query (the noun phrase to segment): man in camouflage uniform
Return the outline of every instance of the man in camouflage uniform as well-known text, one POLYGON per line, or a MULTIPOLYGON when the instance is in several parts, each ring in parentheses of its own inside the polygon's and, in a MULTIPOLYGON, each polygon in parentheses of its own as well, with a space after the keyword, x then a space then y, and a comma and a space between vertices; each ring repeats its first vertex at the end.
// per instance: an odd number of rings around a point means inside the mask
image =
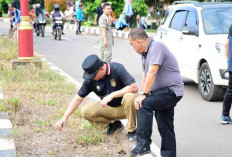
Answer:
POLYGON ((101 59, 106 62, 111 62, 112 56, 112 47, 114 43, 112 28, 112 24, 110 16, 112 11, 111 4, 107 3, 105 3, 103 7, 103 13, 99 20, 100 33, 99 37, 99 41, 101 52, 101 59))

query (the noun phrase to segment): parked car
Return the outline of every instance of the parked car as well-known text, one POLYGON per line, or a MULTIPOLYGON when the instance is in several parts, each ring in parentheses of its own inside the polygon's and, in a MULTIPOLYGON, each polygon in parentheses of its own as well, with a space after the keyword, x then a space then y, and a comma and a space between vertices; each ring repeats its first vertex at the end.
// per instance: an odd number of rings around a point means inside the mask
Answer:
POLYGON ((157 38, 167 45, 167 46, 173 53, 177 59, 180 67, 181 75, 192 80, 198 84, 199 91, 203 99, 209 101, 222 100, 228 83, 229 74, 227 70, 227 61, 225 49, 225 44, 228 37, 229 28, 232 23, 232 3, 203 3, 188 1, 177 1, 168 7, 163 23, 157 31, 157 38))

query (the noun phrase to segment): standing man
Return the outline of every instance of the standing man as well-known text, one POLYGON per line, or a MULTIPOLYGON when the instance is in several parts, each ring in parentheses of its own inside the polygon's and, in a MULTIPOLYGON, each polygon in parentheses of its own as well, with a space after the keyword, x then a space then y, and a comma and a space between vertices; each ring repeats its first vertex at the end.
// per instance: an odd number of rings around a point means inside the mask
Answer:
POLYGON ((156 41, 152 38, 149 38, 145 31, 142 29, 136 28, 131 31, 129 35, 129 43, 133 46, 134 50, 142 56, 143 75, 141 87, 142 90, 139 96, 137 96, 134 102, 135 107, 138 111, 137 112, 137 142, 136 147, 132 150, 130 154, 134 156, 150 153, 151 136, 152 132, 153 117, 153 113, 155 110, 155 116, 157 123, 159 132, 161 136, 161 157, 176 157, 176 144, 174 128, 174 108, 179 100, 181 99, 184 93, 184 86, 183 81, 181 77, 177 61, 172 53, 168 49, 165 45, 156 41))
POLYGON ((126 70, 122 64, 116 63, 106 63, 101 60, 95 55, 89 55, 84 61, 82 65, 83 70, 85 71, 83 77, 85 80, 77 94, 70 103, 63 117, 60 121, 56 123, 56 128, 60 130, 62 129, 64 124, 68 119, 71 114, 76 110, 79 105, 88 94, 93 91, 93 92, 102 99, 96 102, 87 104, 81 108, 81 113, 82 117, 89 121, 93 125, 100 127, 101 126, 108 126, 107 134, 109 135, 113 134, 117 130, 122 130, 123 126, 119 120, 120 119, 128 118, 128 123, 126 128, 128 132, 128 137, 130 141, 136 139, 136 111, 134 105, 134 99, 138 90, 138 87, 134 79, 126 70))
POLYGON ((124 14, 126 15, 126 21, 130 28, 130 32, 131 31, 132 25, 132 16, 134 15, 133 8, 131 2, 132 4, 133 0, 125 0, 125 3, 123 13, 124 14))
POLYGON ((112 22, 110 17, 112 10, 111 5, 109 3, 105 3, 103 7, 103 10, 104 12, 100 18, 99 21, 100 32, 99 37, 99 41, 101 53, 101 59, 106 62, 111 62, 112 58, 112 48, 114 44, 113 34, 112 27, 112 22))
POLYGON ((98 26, 99 24, 99 20, 101 16, 103 13, 103 7, 106 2, 107 1, 103 0, 101 2, 101 6, 97 8, 94 21, 94 26, 98 26))
POLYGON ((76 15, 77 23, 77 27, 76 32, 77 36, 79 34, 81 34, 81 24, 83 20, 83 14, 82 9, 82 5, 80 5, 76 15))
POLYGON ((228 39, 225 46, 226 50, 226 54, 228 61, 229 78, 229 81, 226 93, 224 99, 223 104, 223 108, 222 115, 220 119, 220 123, 225 124, 231 124, 232 122, 230 115, 230 112, 232 100, 232 24, 229 29, 229 32, 228 39))

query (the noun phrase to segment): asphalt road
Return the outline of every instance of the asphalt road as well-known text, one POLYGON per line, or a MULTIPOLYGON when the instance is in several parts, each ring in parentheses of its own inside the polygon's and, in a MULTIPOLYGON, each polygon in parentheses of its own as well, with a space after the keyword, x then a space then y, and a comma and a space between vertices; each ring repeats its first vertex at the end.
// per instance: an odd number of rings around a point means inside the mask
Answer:
MULTIPOLYGON (((175 127, 177 143, 177 157, 232 157, 232 125, 219 125, 219 117, 221 116, 222 102, 207 102, 202 99, 195 84, 191 80, 184 79, 185 83, 185 94, 183 98, 176 107, 175 114, 175 127)), ((85 57, 91 54, 95 54, 99 55, 100 51, 98 47, 98 36, 84 34, 80 36, 75 35, 74 32, 66 30, 62 41, 54 40, 51 33, 51 29, 47 27, 47 31, 44 38, 34 36, 34 47, 35 51, 57 66, 81 83, 82 79, 83 70, 81 69, 81 65, 85 57)), ((115 41, 115 45, 113 48, 113 62, 121 62, 126 68, 135 78, 138 83, 140 83, 142 70, 141 61, 141 55, 136 54, 126 39, 117 38, 115 41)), ((154 127, 152 139, 155 144, 160 148, 160 139, 156 123, 154 120, 154 127)), ((8 29, 6 24, 0 23, 0 33, 7 34, 8 29)))

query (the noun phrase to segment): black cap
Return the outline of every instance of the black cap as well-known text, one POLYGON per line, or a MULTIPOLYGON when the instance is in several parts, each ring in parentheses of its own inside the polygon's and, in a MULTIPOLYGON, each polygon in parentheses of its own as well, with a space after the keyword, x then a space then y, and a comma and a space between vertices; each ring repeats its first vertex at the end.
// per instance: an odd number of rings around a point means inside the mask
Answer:
POLYGON ((85 71, 83 75, 83 79, 88 80, 92 79, 94 76, 97 70, 99 70, 99 68, 103 65, 103 61, 100 59, 99 58, 97 55, 91 55, 87 57, 82 64, 82 67, 84 71, 85 71))

